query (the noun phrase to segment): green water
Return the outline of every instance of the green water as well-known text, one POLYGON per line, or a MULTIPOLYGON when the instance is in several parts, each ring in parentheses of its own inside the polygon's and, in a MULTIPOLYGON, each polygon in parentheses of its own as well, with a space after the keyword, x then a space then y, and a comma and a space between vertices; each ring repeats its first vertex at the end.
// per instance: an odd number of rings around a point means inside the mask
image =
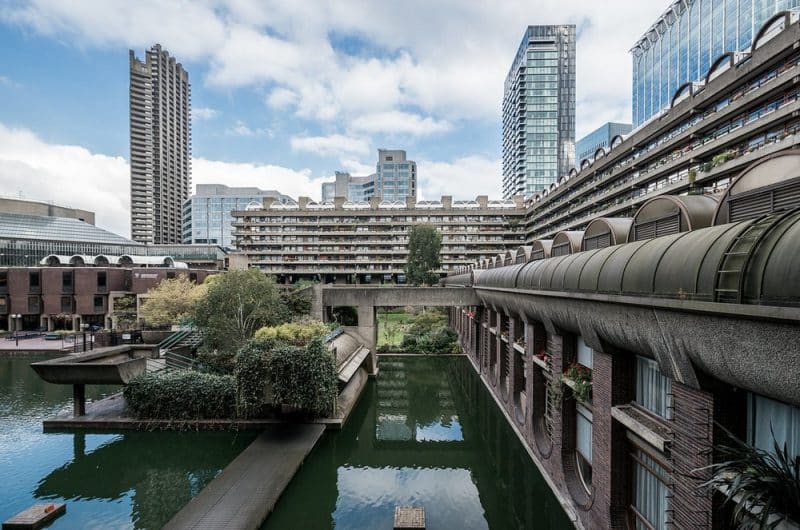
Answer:
POLYGON ((395 505, 413 505, 425 507, 428 530, 458 529, 573 528, 559 504, 466 359, 461 357, 383 357, 380 362, 380 374, 376 382, 370 382, 344 430, 338 433, 327 433, 310 455, 279 501, 274 512, 265 523, 263 529, 391 529, 395 505))
MULTIPOLYGON (((0 523, 36 502, 67 502, 67 513, 48 528, 57 529, 80 529, 160 528, 253 440, 255 434, 215 433, 134 432, 119 434, 42 434, 42 419, 72 409, 71 387, 44 383, 28 365, 39 358, 0 358, 0 523)), ((87 386, 87 397, 95 399, 116 391, 114 387, 87 386)))

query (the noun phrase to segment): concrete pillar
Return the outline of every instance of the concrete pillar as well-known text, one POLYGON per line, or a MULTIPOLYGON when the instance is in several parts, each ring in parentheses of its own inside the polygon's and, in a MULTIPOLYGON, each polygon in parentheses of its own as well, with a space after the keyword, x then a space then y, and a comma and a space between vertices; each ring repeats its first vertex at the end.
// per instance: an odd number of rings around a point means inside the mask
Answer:
POLYGON ((81 320, 79 315, 73 315, 72 318, 72 331, 76 331, 74 332, 80 331, 80 324, 81 324, 80 320, 81 320))
POLYGON ((376 307, 369 305, 357 306, 358 324, 358 335, 364 340, 364 344, 370 351, 370 355, 368 363, 368 368, 370 375, 376 376, 378 372, 376 349, 377 351, 378 327, 377 329, 376 307))
POLYGON ((73 384, 73 402, 74 408, 73 415, 77 417, 78 416, 85 416, 85 384, 73 384))

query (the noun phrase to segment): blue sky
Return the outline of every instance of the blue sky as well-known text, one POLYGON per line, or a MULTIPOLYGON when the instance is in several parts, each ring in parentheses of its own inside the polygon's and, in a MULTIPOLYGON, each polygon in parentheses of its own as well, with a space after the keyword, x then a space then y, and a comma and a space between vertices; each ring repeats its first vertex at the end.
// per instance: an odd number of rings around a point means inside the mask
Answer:
POLYGON ((0 0, 0 194, 55 201, 96 210, 99 225, 128 235, 128 49, 138 54, 158 41, 191 73, 193 115, 193 181, 276 188, 291 195, 319 196, 319 183, 341 168, 358 174, 372 171, 378 147, 403 148, 418 162, 421 194, 429 199, 447 193, 466 199, 479 194, 500 195, 500 106, 504 79, 526 24, 574 23, 578 25, 577 131, 578 137, 607 121, 630 120, 630 46, 667 5, 661 2, 501 2, 411 0, 400 5, 381 2, 280 2, 268 0, 185 1, 0 0))

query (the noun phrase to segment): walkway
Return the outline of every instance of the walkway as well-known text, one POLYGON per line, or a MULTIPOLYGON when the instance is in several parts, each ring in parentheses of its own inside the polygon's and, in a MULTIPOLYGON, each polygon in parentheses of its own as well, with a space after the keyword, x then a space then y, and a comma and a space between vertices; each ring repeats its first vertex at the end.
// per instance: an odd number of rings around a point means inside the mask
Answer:
POLYGON ((324 431, 324 425, 283 425, 267 429, 207 486, 165 525, 164 529, 233 529, 252 530, 258 528, 268 516, 281 494, 324 431))

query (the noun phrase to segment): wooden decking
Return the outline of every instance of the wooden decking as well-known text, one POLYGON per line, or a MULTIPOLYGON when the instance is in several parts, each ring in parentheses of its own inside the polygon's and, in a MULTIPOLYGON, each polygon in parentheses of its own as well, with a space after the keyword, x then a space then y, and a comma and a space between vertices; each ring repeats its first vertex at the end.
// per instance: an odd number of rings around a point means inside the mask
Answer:
POLYGON ((272 511, 277 500, 325 429, 323 425, 287 425, 269 427, 207 486, 165 525, 165 529, 234 529, 251 530, 258 528, 272 511))

